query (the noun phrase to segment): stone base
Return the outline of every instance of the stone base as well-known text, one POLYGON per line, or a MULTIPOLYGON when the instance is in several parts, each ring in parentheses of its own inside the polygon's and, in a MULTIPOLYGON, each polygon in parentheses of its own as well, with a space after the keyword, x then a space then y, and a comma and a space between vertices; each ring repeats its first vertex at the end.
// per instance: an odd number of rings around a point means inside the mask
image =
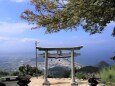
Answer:
POLYGON ((50 85, 49 81, 44 81, 43 84, 43 86, 50 86, 50 85))
POLYGON ((78 86, 78 83, 77 82, 73 82, 72 81, 71 86, 78 86))

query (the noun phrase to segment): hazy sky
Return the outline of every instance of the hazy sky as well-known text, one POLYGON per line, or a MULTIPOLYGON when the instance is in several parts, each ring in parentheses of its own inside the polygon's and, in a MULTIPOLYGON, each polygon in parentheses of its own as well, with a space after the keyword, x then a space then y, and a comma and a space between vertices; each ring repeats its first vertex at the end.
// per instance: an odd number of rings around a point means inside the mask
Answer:
POLYGON ((83 64, 93 64, 101 60, 105 60, 109 62, 110 63, 114 63, 109 58, 114 55, 115 55, 115 38, 111 36, 112 30, 114 26, 115 28, 115 23, 113 22, 106 27, 102 34, 89 35, 89 33, 85 33, 82 29, 83 28, 79 27, 78 31, 62 31, 57 33, 49 34, 45 34, 44 32, 44 28, 37 29, 35 30, 31 30, 32 25, 28 25, 28 22, 24 22, 26 21, 20 19, 20 14, 26 9, 32 9, 32 7, 29 3, 29 0, 0 0, 0 54, 9 54, 22 53, 26 53, 35 52, 35 41, 40 41, 40 42, 39 46, 46 47, 56 47, 77 46, 82 45, 85 47, 80 50, 81 56, 77 57, 79 63, 80 62, 83 64))

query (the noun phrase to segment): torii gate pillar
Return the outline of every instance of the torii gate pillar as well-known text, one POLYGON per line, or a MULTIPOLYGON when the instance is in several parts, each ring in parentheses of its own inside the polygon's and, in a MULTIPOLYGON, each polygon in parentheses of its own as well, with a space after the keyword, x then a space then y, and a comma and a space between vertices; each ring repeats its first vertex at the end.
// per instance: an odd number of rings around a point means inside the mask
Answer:
POLYGON ((74 49, 72 49, 71 52, 71 76, 72 80, 71 78, 72 82, 71 80, 71 86, 78 86, 77 82, 75 80, 75 75, 74 62, 74 49))
POLYGON ((43 85, 45 85, 49 86, 50 84, 47 78, 48 72, 48 50, 45 50, 45 63, 44 76, 44 80, 43 85))

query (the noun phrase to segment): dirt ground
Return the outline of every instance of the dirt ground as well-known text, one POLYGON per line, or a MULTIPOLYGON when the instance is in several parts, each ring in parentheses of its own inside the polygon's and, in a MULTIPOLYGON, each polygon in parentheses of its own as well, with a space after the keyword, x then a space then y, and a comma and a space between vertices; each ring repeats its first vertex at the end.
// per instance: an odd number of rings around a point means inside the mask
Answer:
MULTIPOLYGON (((71 79, 69 78, 48 78, 49 83, 50 81, 50 86, 70 86, 71 79)), ((30 82, 29 86, 44 86, 42 84, 44 80, 43 77, 34 77, 32 78, 31 79, 31 84, 30 82)), ((78 82, 78 86, 89 86, 87 81, 85 80, 75 80, 78 82)), ((105 86, 101 84, 98 84, 100 85, 96 85, 99 86, 105 86)))

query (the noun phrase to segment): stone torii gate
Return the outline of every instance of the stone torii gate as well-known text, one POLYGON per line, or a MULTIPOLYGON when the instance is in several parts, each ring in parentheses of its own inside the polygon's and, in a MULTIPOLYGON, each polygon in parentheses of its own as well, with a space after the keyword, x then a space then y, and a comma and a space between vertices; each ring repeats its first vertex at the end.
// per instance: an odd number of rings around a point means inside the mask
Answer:
MULTIPOLYGON (((45 53, 45 65, 44 76, 44 80, 43 85, 48 85, 49 86, 50 84, 50 83, 47 78, 48 72, 48 57, 52 56, 50 55, 49 55, 48 51, 55 51, 68 50, 72 52, 70 54, 71 58, 71 75, 72 81, 71 82, 71 86, 76 86, 79 84, 75 81, 75 77, 74 64, 74 50, 80 50, 80 49, 84 47, 82 46, 72 47, 68 47, 54 48, 49 48, 37 47, 36 45, 36 49, 38 49, 40 51, 44 51, 45 53)), ((59 54, 56 55, 59 56, 59 54)), ((58 51, 57 53, 59 53, 58 51)), ((63 54, 62 53, 62 55, 63 55, 63 54)))

